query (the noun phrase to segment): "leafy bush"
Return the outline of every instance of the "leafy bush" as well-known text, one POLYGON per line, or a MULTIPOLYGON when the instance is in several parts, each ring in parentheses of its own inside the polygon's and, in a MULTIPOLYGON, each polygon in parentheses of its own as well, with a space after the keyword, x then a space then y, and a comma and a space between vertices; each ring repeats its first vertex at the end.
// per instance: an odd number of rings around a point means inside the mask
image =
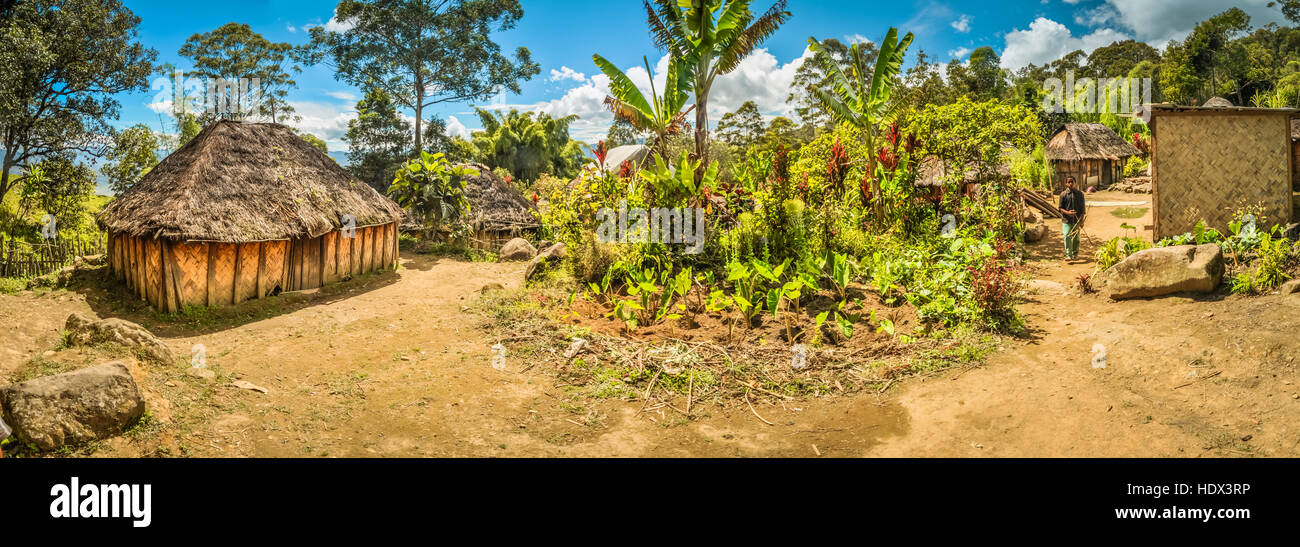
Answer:
POLYGON ((1105 271, 1134 253, 1153 247, 1151 243, 1136 237, 1124 236, 1113 238, 1106 242, 1096 251, 1095 257, 1098 271, 1105 271))
POLYGON ((1149 165, 1149 161, 1145 160, 1139 156, 1132 156, 1126 161, 1123 171, 1123 177, 1133 177, 1145 175, 1145 171, 1149 165))

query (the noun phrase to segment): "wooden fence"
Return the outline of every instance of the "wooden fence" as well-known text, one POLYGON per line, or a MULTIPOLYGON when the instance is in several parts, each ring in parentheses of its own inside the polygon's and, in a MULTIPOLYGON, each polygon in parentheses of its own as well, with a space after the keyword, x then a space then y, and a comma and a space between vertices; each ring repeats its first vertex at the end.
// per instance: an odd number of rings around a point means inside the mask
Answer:
POLYGON ((35 277, 57 271, 72 263, 76 257, 102 254, 106 251, 103 237, 83 238, 79 236, 72 239, 60 239, 33 245, 21 240, 0 238, 0 277, 13 277, 22 278, 35 277))

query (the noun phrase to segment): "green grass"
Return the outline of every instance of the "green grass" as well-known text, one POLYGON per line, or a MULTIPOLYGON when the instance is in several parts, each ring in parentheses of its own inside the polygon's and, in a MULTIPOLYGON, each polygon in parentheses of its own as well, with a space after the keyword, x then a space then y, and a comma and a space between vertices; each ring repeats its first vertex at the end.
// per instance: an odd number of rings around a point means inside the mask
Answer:
POLYGON ((1122 219, 1135 219, 1143 217, 1149 209, 1148 208, 1128 207, 1113 209, 1110 213, 1111 215, 1122 219))

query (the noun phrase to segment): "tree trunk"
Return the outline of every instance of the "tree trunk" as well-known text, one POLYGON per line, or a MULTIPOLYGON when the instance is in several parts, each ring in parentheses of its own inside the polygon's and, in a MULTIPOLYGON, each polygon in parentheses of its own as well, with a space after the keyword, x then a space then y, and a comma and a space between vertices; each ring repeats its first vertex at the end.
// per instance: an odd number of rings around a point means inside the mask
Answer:
POLYGON ((696 117, 695 140, 695 153, 696 159, 700 162, 699 166, 696 170, 695 179, 697 185, 701 183, 708 166, 708 129, 707 98, 701 99, 697 90, 696 117))

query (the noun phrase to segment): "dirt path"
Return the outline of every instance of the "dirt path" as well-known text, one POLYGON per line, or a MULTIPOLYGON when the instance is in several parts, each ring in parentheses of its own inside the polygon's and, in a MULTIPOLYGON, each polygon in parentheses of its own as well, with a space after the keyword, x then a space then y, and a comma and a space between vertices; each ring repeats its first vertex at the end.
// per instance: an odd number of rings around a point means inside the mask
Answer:
MULTIPOLYGON (((519 286, 522 264, 471 263, 413 255, 403 258, 403 269, 385 278, 349 282, 335 294, 311 295, 288 311, 193 335, 158 331, 179 357, 201 343, 210 368, 268 389, 266 394, 227 387, 166 383, 177 406, 202 400, 206 414, 165 437, 118 438, 96 451, 96 456, 137 456, 163 453, 196 456, 477 456, 1149 456, 1294 456, 1300 453, 1300 404, 1296 360, 1300 355, 1300 298, 1169 298, 1112 303, 1094 295, 1064 295, 1077 275, 1091 271, 1092 264, 1061 264, 1059 230, 1031 250, 1036 291, 1023 307, 1032 334, 1008 341, 981 367, 908 380, 882 396, 859 395, 726 410, 703 408, 692 422, 668 412, 636 413, 640 404, 609 400, 574 410, 550 376, 509 360, 507 372, 490 368, 490 345, 464 310, 485 283, 519 286), (1105 346, 1105 368, 1093 368, 1094 343, 1105 346)), ((0 353, 0 375, 57 346, 63 320, 71 311, 149 321, 147 316, 111 313, 94 295, 60 292, 0 297, 0 318, 6 322, 0 353)), ((1083 254, 1089 256, 1099 241, 1085 238, 1083 254)))

